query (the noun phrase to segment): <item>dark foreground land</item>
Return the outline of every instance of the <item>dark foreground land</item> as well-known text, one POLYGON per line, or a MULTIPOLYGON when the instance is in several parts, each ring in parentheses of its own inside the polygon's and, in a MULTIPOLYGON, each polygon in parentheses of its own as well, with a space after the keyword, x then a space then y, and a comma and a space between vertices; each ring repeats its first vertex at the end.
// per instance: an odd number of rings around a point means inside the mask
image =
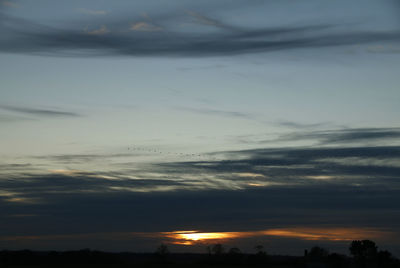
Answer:
POLYGON ((322 268, 326 267, 371 268, 395 268, 400 267, 400 261, 391 256, 389 252, 385 251, 378 252, 372 256, 364 255, 355 255, 351 257, 334 253, 330 254, 323 249, 315 247, 303 256, 272 256, 262 252, 254 254, 244 254, 237 251, 231 251, 227 253, 210 252, 209 254, 175 254, 166 252, 148 253, 110 253, 97 251, 93 251, 88 249, 76 251, 54 252, 56 251, 40 252, 27 250, 17 251, 0 251, 0 268, 13 267, 17 267, 21 268, 28 267, 94 267, 98 268, 105 267, 150 267, 178 267, 208 267, 212 268, 227 267, 261 267, 280 268, 299 267, 322 268))

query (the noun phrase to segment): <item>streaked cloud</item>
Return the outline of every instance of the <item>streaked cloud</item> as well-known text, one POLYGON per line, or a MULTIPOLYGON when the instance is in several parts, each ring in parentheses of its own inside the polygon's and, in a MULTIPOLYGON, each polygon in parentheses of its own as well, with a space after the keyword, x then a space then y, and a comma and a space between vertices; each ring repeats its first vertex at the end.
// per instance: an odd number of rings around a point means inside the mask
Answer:
POLYGON ((77 10, 79 13, 91 15, 106 15, 108 12, 104 10, 97 10, 82 8, 78 8, 77 10))
POLYGON ((85 32, 66 26, 62 28, 52 28, 29 21, 6 16, 3 20, 11 22, 1 24, 1 30, 6 38, 0 45, 0 51, 8 53, 28 53, 53 55, 88 56, 124 55, 131 56, 205 57, 235 55, 255 53, 265 53, 278 51, 313 48, 323 48, 363 44, 372 44, 376 43, 397 45, 400 41, 399 30, 376 31, 372 30, 363 31, 340 28, 342 30, 335 29, 335 24, 314 24, 298 26, 245 27, 240 29, 220 20, 207 18, 207 16, 191 13, 197 22, 209 25, 218 26, 221 31, 218 35, 213 30, 194 34, 190 31, 183 32, 171 26, 178 24, 183 19, 175 14, 152 17, 151 23, 138 18, 138 23, 131 25, 131 30, 139 30, 144 33, 139 36, 133 36, 125 31, 128 23, 132 18, 120 18, 102 21, 103 25, 114 25, 113 35, 104 35, 110 31, 106 26, 85 32), (101 40, 96 36, 102 35, 101 40), (168 35, 163 33, 167 31, 168 35))
MULTIPOLYGON (((400 158, 400 147, 370 147, 336 148, 292 148, 258 149, 215 153, 218 158, 199 161, 179 161, 173 162, 115 165, 121 158, 117 155, 107 156, 113 161, 105 162, 105 155, 87 155, 82 158, 77 155, 57 156, 53 161, 50 155, 43 159, 51 166, 72 168, 53 168, 45 172, 41 166, 33 165, 37 169, 30 172, 30 166, 25 168, 11 164, 3 166, 0 175, 0 205, 4 210, 5 215, 46 213, 51 216, 54 211, 64 210, 66 203, 73 211, 72 217, 80 217, 79 222, 87 227, 95 219, 104 218, 104 206, 120 209, 112 210, 113 220, 124 218, 122 225, 126 224, 136 230, 152 226, 155 230, 161 227, 157 221, 149 225, 148 218, 155 214, 162 219, 163 230, 195 230, 199 228, 228 226, 232 228, 265 229, 267 224, 269 229, 276 229, 289 224, 303 225, 328 223, 340 226, 350 222, 358 226, 398 228, 393 225, 393 213, 399 209, 400 185, 398 180, 399 168, 396 161, 400 158), (347 164, 349 157, 365 158, 366 162, 355 161, 351 165, 347 164), (87 171, 87 157, 92 161, 96 171, 87 171), (90 208, 93 213, 82 218, 82 210, 90 208), (176 227, 181 216, 185 216, 185 226, 176 227), (26 209, 15 209, 11 204, 24 204, 26 209), (133 220, 125 218, 128 210, 133 220), (136 218, 137 214, 143 215, 143 220, 136 218), (104 172, 98 169, 106 165, 104 172), (28 202, 39 199, 40 203, 28 202), (87 204, 83 209, 80 204, 87 204), (228 215, 235 215, 234 219, 228 215)), ((292 232, 280 233, 281 236, 296 237, 292 232)), ((33 164, 41 158, 31 158, 33 164)))
POLYGON ((325 122, 321 123, 302 123, 290 121, 280 121, 276 123, 277 125, 286 127, 290 128, 299 129, 308 129, 322 127, 327 125, 329 124, 325 122))
POLYGON ((390 45, 373 45, 368 47, 367 50, 368 52, 373 53, 386 53, 390 54, 395 53, 400 53, 400 46, 396 44, 397 45, 392 45, 388 44, 390 45))
MULTIPOLYGON (((117 154, 98 154, 34 156, 28 159, 33 163, 41 163, 42 167, 32 164, 27 166, 15 164, 4 165, 4 169, 0 174, 4 177, 8 176, 30 178, 19 183, 9 184, 2 182, 4 188, 13 191, 30 188, 35 189, 50 189, 54 187, 60 192, 68 192, 82 190, 86 188, 98 193, 107 192, 148 192, 189 190, 204 191, 212 189, 225 190, 244 190, 256 187, 266 188, 287 187, 313 187, 317 182, 340 186, 355 185, 366 187, 373 185, 395 189, 400 189, 400 185, 395 179, 400 171, 398 163, 400 156, 399 147, 393 146, 380 147, 376 146, 369 147, 331 148, 285 148, 265 149, 219 152, 201 156, 201 161, 198 156, 190 159, 184 154, 184 162, 178 158, 164 162, 142 163, 133 161, 137 156, 134 152, 117 154), (61 165, 71 168, 53 168, 61 165), (90 165, 94 171, 87 170, 90 165), (75 184, 63 184, 69 181, 75 184), (46 166, 50 167, 43 171, 46 166)), ((21 193, 30 194, 29 190, 21 193)))
POLYGON ((186 12, 193 20, 193 22, 204 25, 211 26, 218 28, 221 28, 227 30, 238 30, 238 29, 230 25, 228 25, 224 23, 223 22, 201 14, 190 10, 186 11, 186 12))
POLYGON ((104 35, 110 33, 110 31, 105 25, 101 25, 103 26, 100 26, 100 28, 91 30, 87 29, 85 29, 85 32, 89 35, 104 35))
POLYGON ((320 159, 316 161, 318 161, 328 163, 335 163, 343 165, 352 166, 352 165, 357 166, 372 166, 393 167, 400 167, 400 158, 395 157, 397 156, 387 158, 385 157, 366 157, 355 156, 351 157, 333 158, 320 159))
POLYGON ((19 8, 20 6, 20 5, 14 2, 10 1, 8 1, 4 0, 0 2, 1 5, 8 7, 15 8, 19 8))
POLYGON ((177 107, 176 109, 194 113, 209 115, 215 116, 219 116, 237 118, 241 118, 254 120, 258 117, 257 116, 252 114, 238 111, 231 111, 221 110, 210 108, 203 108, 183 107, 177 107))
POLYGON ((28 204, 36 204, 40 202, 38 199, 29 198, 23 197, 12 197, 3 199, 5 202, 17 203, 28 204))
POLYGON ((265 175, 263 174, 253 173, 247 172, 249 173, 244 172, 240 172, 238 173, 233 173, 233 175, 236 175, 240 177, 250 178, 265 177, 265 175))
POLYGON ((309 240, 324 241, 322 240, 337 241, 347 241, 369 239, 373 240, 378 239, 387 238, 395 234, 377 229, 369 228, 323 228, 315 227, 309 228, 296 227, 294 228, 290 228, 274 229, 263 231, 261 233, 268 236, 288 237, 309 240))
POLYGON ((365 239, 369 239, 373 240, 378 239, 387 238, 395 234, 377 229, 369 228, 356 228, 352 227, 348 228, 337 228, 327 227, 323 228, 319 227, 306 228, 302 227, 293 227, 289 228, 270 229, 259 231, 222 232, 211 232, 189 231, 177 231, 161 233, 163 235, 167 238, 172 240, 169 242, 173 244, 183 245, 206 244, 225 243, 229 240, 242 239, 252 237, 273 236, 294 238, 304 240, 327 241, 348 241, 365 239))
POLYGON ((148 22, 144 22, 145 21, 141 22, 137 22, 132 24, 129 30, 136 31, 152 32, 155 31, 162 31, 163 29, 162 27, 152 24, 148 22))
POLYGON ((60 240, 93 239, 95 238, 115 241, 124 240, 128 240, 140 238, 157 239, 169 244, 183 245, 188 246, 200 244, 232 243, 236 240, 247 238, 256 238, 260 239, 261 237, 270 236, 286 238, 293 238, 302 240, 325 241, 348 241, 366 239, 377 240, 381 240, 397 234, 389 231, 381 230, 374 228, 366 228, 342 227, 338 228, 332 227, 291 227, 287 228, 282 228, 252 231, 232 231, 210 232, 204 232, 196 230, 161 232, 110 232, 94 233, 72 234, 44 235, 8 236, 0 236, 0 241, 60 240))
POLYGON ((260 141, 260 143, 268 143, 280 141, 294 141, 307 140, 324 145, 331 144, 345 144, 365 142, 373 142, 377 143, 381 141, 391 140, 394 141, 399 140, 400 136, 400 128, 396 127, 390 128, 354 128, 331 130, 322 130, 300 131, 281 135, 278 139, 275 139, 260 141))
POLYGON ((73 112, 51 109, 43 109, 24 107, 18 106, 4 105, 0 105, 0 109, 6 110, 8 111, 15 112, 23 114, 36 116, 43 117, 76 117, 81 116, 80 114, 73 112))
POLYGON ((5 123, 18 122, 23 121, 32 120, 32 119, 19 116, 8 114, 0 114, 0 123, 5 123))

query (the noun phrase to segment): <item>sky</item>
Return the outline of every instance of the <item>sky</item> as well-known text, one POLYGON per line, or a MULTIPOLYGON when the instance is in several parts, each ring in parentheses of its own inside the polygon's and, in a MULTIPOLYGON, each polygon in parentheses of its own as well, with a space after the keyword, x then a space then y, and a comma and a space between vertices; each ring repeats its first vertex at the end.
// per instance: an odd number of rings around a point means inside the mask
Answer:
POLYGON ((166 243, 172 252, 205 252, 206 245, 219 243, 253 253, 255 245, 263 245, 268 253, 301 255, 305 248, 318 245, 346 254, 351 240, 370 239, 400 258, 400 81, 398 69, 400 62, 400 3, 394 0, 303 0, 219 0, 189 1, 185 0, 109 1, 0 0, 0 249, 65 250, 87 248, 110 251, 153 252, 160 243, 166 243))

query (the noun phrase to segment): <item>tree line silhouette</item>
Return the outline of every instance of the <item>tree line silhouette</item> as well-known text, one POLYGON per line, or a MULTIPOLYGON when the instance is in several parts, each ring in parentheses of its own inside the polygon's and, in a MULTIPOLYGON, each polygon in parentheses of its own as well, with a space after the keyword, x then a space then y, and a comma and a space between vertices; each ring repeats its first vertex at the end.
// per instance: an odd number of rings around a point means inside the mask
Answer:
POLYGON ((66 251, 62 252, 50 251, 43 252, 26 250, 16 251, 10 251, 6 250, 0 251, 0 268, 11 267, 79 267, 158 267, 162 266, 169 267, 246 267, 250 266, 272 268, 276 267, 323 268, 400 268, 400 260, 396 258, 387 250, 379 250, 375 242, 368 240, 353 240, 349 246, 350 257, 346 255, 335 253, 331 253, 326 249, 316 246, 304 251, 304 256, 291 256, 269 255, 262 245, 257 245, 253 254, 242 253, 238 247, 227 249, 221 244, 210 245, 206 247, 206 253, 202 254, 190 253, 171 253, 167 245, 161 244, 154 253, 110 253, 85 249, 77 251, 66 251))

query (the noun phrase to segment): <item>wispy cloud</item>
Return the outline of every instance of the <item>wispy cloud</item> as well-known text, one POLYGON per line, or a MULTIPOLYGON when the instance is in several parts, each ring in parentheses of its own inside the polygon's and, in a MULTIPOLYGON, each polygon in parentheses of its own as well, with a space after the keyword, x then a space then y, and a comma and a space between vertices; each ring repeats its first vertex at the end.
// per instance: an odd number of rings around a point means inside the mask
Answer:
POLYGON ((89 30, 87 27, 85 30, 86 33, 90 35, 104 35, 109 33, 111 31, 104 25, 103 24, 100 28, 92 30, 89 30))
POLYGON ((108 21, 103 21, 104 25, 112 24, 116 28, 112 35, 105 35, 109 30, 104 26, 97 30, 93 30, 91 35, 76 29, 66 27, 58 29, 39 25, 33 22, 14 18, 7 16, 2 20, 9 20, 14 23, 2 23, 1 29, 6 39, 0 43, 0 51, 12 53, 43 53, 56 55, 62 52, 64 56, 68 53, 72 56, 76 55, 83 56, 125 55, 134 56, 163 56, 194 57, 236 55, 254 53, 264 53, 285 50, 333 47, 358 44, 369 44, 376 43, 397 45, 400 40, 399 30, 378 31, 368 30, 369 31, 334 29, 334 25, 318 24, 298 26, 282 26, 249 28, 239 29, 224 22, 191 12, 192 17, 203 24, 218 26, 221 31, 217 33, 213 31, 207 31, 199 33, 183 32, 170 26, 182 18, 178 16, 168 16, 152 17, 152 22, 143 22, 143 18, 137 19, 138 23, 130 25, 131 30, 142 30, 141 35, 133 35, 125 30, 132 18, 120 18, 108 21))
POLYGON ((148 22, 136 22, 131 25, 130 30, 135 31, 146 31, 144 32, 162 31, 163 29, 162 27, 152 24, 148 22))
POLYGON ((78 12, 83 14, 94 15, 106 15, 108 12, 104 10, 95 10, 83 8, 81 8, 77 9, 78 12))
POLYGON ((20 5, 14 2, 3 0, 5 1, 1 1, 0 4, 7 7, 15 8, 19 8, 20 6, 20 5))
MULTIPOLYGON (((281 136, 278 140, 292 141, 301 140, 310 140, 318 142, 321 144, 340 144, 365 142, 369 142, 373 141, 377 142, 381 141, 399 139, 400 137, 400 128, 356 128, 352 129, 327 130, 321 131, 314 131, 296 132, 288 134, 281 136)), ((274 142, 272 141, 265 141, 268 142, 274 142)))
POLYGON ((19 116, 12 115, 6 114, 0 114, 0 123, 8 123, 24 121, 29 120, 33 120, 31 119, 19 116))
MULTIPOLYGON (((1 166, 1 170, 10 169, 12 173, 0 173, 0 199, 2 228, 8 233, 18 233, 23 226, 28 234, 49 233, 47 229, 50 223, 54 234, 63 232, 67 235, 79 229, 80 233, 91 232, 110 232, 109 226, 114 226, 115 230, 147 231, 194 230, 253 230, 266 230, 260 235, 290 239, 335 241, 369 237, 379 238, 367 230, 389 230, 399 233, 400 185, 398 178, 400 153, 400 147, 391 146, 385 147, 370 146, 349 148, 282 148, 270 149, 264 148, 216 153, 219 158, 200 161, 181 161, 149 164, 109 165, 108 170, 91 172, 74 169, 59 169, 46 172, 37 170, 29 172, 29 168, 12 164, 1 166), (342 226, 366 230, 358 235, 351 230, 346 234, 342 226), (35 214, 28 220, 8 216, 17 214, 35 214), (61 221, 56 215, 68 214, 70 221, 61 221), (335 228, 317 229, 322 226, 326 227, 327 223, 335 228), (15 226, 17 219, 21 224, 15 226)), ((96 155, 65 155, 59 155, 55 160, 66 159, 72 162, 63 166, 72 166, 75 158, 86 164, 86 159, 96 159, 96 155)), ((99 166, 104 164, 104 155, 99 155, 99 166)), ((118 162, 118 154, 112 162, 118 162)))
POLYGON ((219 110, 210 108, 200 108, 182 107, 178 107, 175 109, 183 110, 189 112, 201 114, 203 114, 215 116, 219 116, 236 118, 251 119, 256 119, 256 116, 252 114, 243 112, 219 110))
POLYGON ((299 129, 305 129, 316 128, 328 125, 330 123, 325 122, 317 123, 302 123, 290 121, 280 121, 276 123, 277 125, 286 127, 290 128, 299 129))
POLYGON ((193 11, 189 11, 191 10, 185 12, 192 18, 194 22, 200 24, 210 26, 227 30, 238 30, 238 28, 232 26, 224 23, 223 22, 201 14, 193 11))
MULTIPOLYGON (((49 174, 41 174, 40 170, 36 170, 28 181, 14 182, 9 184, 3 181, 3 188, 16 193, 19 187, 36 191, 42 188, 47 191, 54 187, 60 192, 76 191, 87 188, 95 192, 150 192, 180 190, 195 190, 202 191, 211 189, 230 190, 238 190, 251 189, 255 187, 269 188, 284 187, 313 187, 320 184, 327 184, 340 186, 357 185, 361 187, 369 187, 375 184, 400 190, 400 185, 394 180, 400 171, 398 163, 400 156, 400 148, 393 147, 368 147, 307 149, 301 148, 259 149, 218 153, 218 159, 200 160, 189 160, 163 163, 118 165, 110 165, 106 171, 96 171, 90 172, 74 169, 61 169, 51 170, 49 174)), ((122 154, 118 155, 60 155, 41 158, 36 157, 31 161, 45 160, 60 164, 84 167, 81 163, 104 164, 106 158, 111 162, 125 161, 130 155, 122 154)), ((31 166, 5 165, 2 176, 8 176, 12 173, 16 176, 25 176, 31 166), (10 173, 4 173, 4 169, 8 169, 10 173)))
POLYGON ((269 236, 286 237, 294 238, 303 240, 326 241, 348 241, 368 238, 371 239, 379 239, 383 237, 389 237, 396 234, 395 233, 369 228, 356 228, 352 227, 348 228, 337 228, 327 227, 323 228, 319 227, 309 228, 305 227, 293 227, 289 228, 271 229, 259 231, 219 232, 204 232, 193 230, 195 231, 177 231, 161 233, 164 237, 169 238, 169 242, 173 244, 184 245, 219 243, 225 243, 230 240, 236 240, 244 238, 269 236))
POLYGON ((64 111, 49 109, 44 109, 30 108, 17 106, 5 105, 0 105, 0 109, 1 109, 13 112, 22 113, 22 114, 38 116, 43 117, 74 117, 81 116, 81 115, 77 113, 64 111))
POLYGON ((400 46, 398 45, 392 45, 388 44, 390 45, 376 45, 370 46, 367 48, 367 52, 374 53, 386 53, 391 54, 400 53, 400 46))

